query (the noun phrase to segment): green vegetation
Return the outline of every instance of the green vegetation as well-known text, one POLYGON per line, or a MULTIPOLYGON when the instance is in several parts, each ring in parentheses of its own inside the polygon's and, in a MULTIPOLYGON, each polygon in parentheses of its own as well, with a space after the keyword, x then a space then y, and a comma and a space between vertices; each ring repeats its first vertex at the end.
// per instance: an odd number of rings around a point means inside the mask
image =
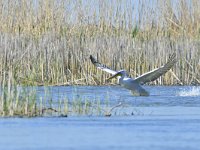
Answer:
POLYGON ((73 96, 72 100, 69 101, 67 97, 63 96, 57 100, 53 100, 52 93, 49 93, 48 87, 44 87, 45 89, 44 93, 42 93, 46 96, 40 96, 42 97, 38 98, 37 87, 23 87, 17 86, 19 87, 12 87, 8 88, 8 87, 1 89, 0 96, 1 96, 0 101, 0 116, 7 117, 15 116, 18 117, 32 117, 57 116, 66 117, 70 115, 71 116, 75 115, 76 116, 82 115, 83 116, 111 116, 112 114, 116 114, 121 115, 119 114, 124 112, 121 110, 116 110, 119 108, 124 108, 128 107, 121 103, 112 106, 110 105, 108 100, 106 100, 105 104, 101 104, 99 100, 95 98, 93 99, 85 97, 83 97, 77 93, 74 93, 75 96, 73 96))
MULTIPOLYGON (((97 85, 104 84, 109 75, 94 68, 88 58, 90 54, 97 56, 100 61, 117 70, 126 69, 132 77, 140 75, 165 63, 169 55, 175 51, 178 59, 177 65, 168 73, 151 84, 167 85, 182 84, 187 85, 196 84, 200 84, 200 49, 199 45, 200 33, 200 3, 196 0, 185 1, 181 0, 174 2, 169 0, 152 2, 147 0, 139 1, 137 4, 131 1, 124 2, 119 0, 114 1, 87 1, 87 3, 81 0, 62 0, 58 1, 44 0, 29 1, 23 0, 14 0, 10 1, 0 1, 0 86, 2 89, 0 103, 0 115, 12 115, 17 114, 28 115, 29 111, 33 115, 36 111, 41 113, 40 104, 36 104, 34 90, 30 93, 22 90, 22 96, 16 88, 18 84, 27 86, 38 85, 97 85)), ((85 111, 77 109, 77 112, 87 112, 89 107, 86 100, 84 105, 85 111)), ((67 102, 61 102, 66 106, 65 111, 67 111, 67 102)), ((80 105, 77 101, 75 105, 80 105)))

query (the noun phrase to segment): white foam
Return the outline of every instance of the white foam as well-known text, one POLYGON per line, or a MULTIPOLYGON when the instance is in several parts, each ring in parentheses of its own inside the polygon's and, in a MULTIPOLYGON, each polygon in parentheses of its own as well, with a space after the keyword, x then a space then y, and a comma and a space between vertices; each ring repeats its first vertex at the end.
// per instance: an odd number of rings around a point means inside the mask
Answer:
POLYGON ((200 87, 193 87, 185 89, 184 89, 180 91, 179 91, 177 95, 182 96, 200 96, 200 87))

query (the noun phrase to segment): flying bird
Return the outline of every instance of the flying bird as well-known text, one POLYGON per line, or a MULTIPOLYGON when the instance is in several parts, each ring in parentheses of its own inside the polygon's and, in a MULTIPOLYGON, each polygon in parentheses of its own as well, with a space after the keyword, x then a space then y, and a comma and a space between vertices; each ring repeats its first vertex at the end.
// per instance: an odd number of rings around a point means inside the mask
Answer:
POLYGON ((91 61, 97 68, 113 75, 109 78, 107 79, 109 80, 113 78, 118 77, 118 81, 121 86, 131 91, 131 93, 135 96, 149 96, 149 92, 145 90, 142 86, 144 84, 155 80, 164 74, 172 68, 176 62, 176 55, 174 52, 169 58, 166 64, 160 67, 146 73, 134 79, 129 77, 125 70, 116 71, 111 69, 105 65, 99 62, 91 55, 90 54, 90 59, 91 61))

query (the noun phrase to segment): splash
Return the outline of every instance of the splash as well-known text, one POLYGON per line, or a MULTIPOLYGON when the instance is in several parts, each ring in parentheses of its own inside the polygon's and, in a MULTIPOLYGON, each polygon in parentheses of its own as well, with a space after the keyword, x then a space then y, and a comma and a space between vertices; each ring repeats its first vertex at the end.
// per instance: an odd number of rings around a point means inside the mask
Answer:
POLYGON ((179 92, 178 93, 177 95, 182 96, 200 96, 200 87, 190 87, 192 88, 183 89, 179 92))

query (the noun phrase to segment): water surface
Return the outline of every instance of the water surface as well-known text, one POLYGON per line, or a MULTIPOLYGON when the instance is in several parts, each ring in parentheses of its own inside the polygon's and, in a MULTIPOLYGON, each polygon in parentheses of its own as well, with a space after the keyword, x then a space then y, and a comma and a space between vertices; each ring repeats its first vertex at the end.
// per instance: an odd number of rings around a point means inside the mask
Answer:
POLYGON ((114 105, 120 102, 127 104, 129 107, 121 112, 131 111, 135 110, 133 115, 112 115, 111 117, 87 116, 70 116, 66 118, 60 117, 17 118, 0 118, 0 149, 33 150, 70 149, 92 149, 105 149, 103 150, 117 149, 121 150, 126 149, 135 149, 144 150, 148 149, 181 150, 198 150, 200 146, 200 96, 200 92, 199 87, 167 86, 149 86, 145 87, 152 94, 148 97, 133 97, 128 91, 117 86, 100 86, 88 86, 70 87, 51 87, 47 89, 43 87, 37 87, 38 98, 45 98, 44 90, 48 90, 50 94, 45 97, 52 96, 52 100, 56 102, 58 100, 67 97, 70 101, 76 96, 89 99, 92 101, 99 100, 103 103, 109 100, 110 104, 114 105))
POLYGON ((129 90, 124 89, 119 86, 59 86, 61 87, 55 86, 57 87, 37 87, 38 97, 47 97, 48 100, 49 96, 53 101, 59 101, 57 100, 66 98, 70 101, 71 101, 75 98, 87 99, 91 101, 99 100, 103 103, 108 102, 108 100, 110 104, 116 104, 120 102, 125 102, 123 103, 129 104, 135 107, 140 107, 145 106, 147 107, 154 106, 158 107, 159 106, 169 107, 174 106, 195 107, 200 106, 200 87, 196 86, 144 86, 146 90, 150 92, 150 96, 146 97, 138 97, 132 96, 129 90))

